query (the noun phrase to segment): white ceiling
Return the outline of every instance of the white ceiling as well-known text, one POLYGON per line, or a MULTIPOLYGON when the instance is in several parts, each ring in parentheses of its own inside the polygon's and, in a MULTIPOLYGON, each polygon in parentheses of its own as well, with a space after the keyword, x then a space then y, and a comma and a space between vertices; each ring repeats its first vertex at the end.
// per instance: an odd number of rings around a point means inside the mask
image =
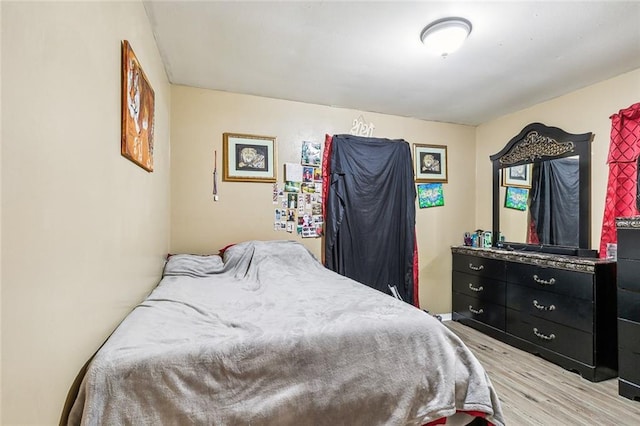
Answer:
MULTIPOLYGON (((640 2, 601 1, 569 2, 539 1, 424 1, 420 2, 340 1, 202 1, 146 1, 145 6, 169 80, 175 84, 405 116, 434 121, 476 125, 640 67, 640 2), (472 33, 463 47, 445 59, 429 55, 419 40, 420 31, 431 21, 447 16, 460 16, 472 21, 472 33)), ((640 101, 640 86, 628 90, 636 90, 640 101)))

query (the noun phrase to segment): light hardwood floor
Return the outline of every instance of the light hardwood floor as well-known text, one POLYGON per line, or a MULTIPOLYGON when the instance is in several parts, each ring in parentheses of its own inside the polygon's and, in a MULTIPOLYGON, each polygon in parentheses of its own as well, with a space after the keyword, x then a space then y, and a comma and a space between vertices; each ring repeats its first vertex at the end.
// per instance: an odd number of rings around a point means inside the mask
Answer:
POLYGON ((495 388, 501 402, 506 424, 517 426, 539 425, 544 426, 592 425, 605 426, 640 426, 640 402, 627 399, 618 395, 618 378, 596 383, 585 380, 579 374, 571 372, 541 358, 510 346, 454 321, 447 321, 443 323, 463 340, 485 368, 495 388))

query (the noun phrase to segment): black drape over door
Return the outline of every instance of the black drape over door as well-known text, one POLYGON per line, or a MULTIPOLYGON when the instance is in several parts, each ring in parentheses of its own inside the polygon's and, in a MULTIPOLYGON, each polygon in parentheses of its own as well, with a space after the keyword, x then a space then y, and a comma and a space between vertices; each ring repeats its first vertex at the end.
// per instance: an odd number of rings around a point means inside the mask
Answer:
POLYGON ((530 204, 531 219, 540 244, 549 244, 578 247, 579 243, 578 239, 579 215, 579 160, 574 157, 553 160, 535 163, 533 168, 530 204))
POLYGON ((335 135, 332 141, 329 162, 330 183, 326 200, 325 249, 325 260, 327 268, 384 292, 388 293, 388 285, 396 285, 403 300, 412 304, 414 300, 413 274, 415 235, 415 189, 410 147, 407 141, 360 137, 348 135, 335 135))

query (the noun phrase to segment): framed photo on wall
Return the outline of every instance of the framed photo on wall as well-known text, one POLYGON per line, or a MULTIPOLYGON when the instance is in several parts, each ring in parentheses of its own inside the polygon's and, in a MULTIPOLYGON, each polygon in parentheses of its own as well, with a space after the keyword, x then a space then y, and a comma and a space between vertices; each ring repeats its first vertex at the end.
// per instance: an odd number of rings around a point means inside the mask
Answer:
POLYGON ((525 164, 506 168, 503 169, 503 179, 502 186, 508 187, 531 188, 531 182, 532 164, 525 164))
POLYGON ((274 137, 232 133, 223 133, 223 181, 250 182, 276 182, 276 142, 274 137))
POLYGON ((505 207, 508 208, 522 211, 526 211, 528 203, 529 190, 525 188, 515 187, 507 187, 506 190, 505 203, 505 207))
POLYGON ((447 147, 442 145, 435 145, 413 144, 414 150, 414 159, 415 181, 419 183, 439 182, 444 183, 448 182, 447 173, 447 147))
POLYGON ((431 207, 444 206, 443 187, 442 183, 422 183, 417 185, 417 188, 419 208, 427 208, 431 207))
POLYGON ((138 165, 149 172, 153 172, 154 122, 155 94, 136 56, 127 40, 123 40, 121 44, 122 52, 122 60, 121 127, 121 155, 138 165))

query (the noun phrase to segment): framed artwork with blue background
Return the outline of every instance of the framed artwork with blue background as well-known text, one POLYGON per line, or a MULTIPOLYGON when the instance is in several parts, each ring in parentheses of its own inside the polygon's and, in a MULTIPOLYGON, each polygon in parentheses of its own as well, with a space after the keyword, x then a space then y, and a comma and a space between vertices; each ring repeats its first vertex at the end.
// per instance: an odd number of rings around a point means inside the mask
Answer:
POLYGON ((425 184, 417 184, 419 207, 422 208, 426 208, 440 206, 444 206, 443 187, 442 183, 429 183, 425 184))
POLYGON ((515 187, 506 187, 505 207, 508 208, 523 211, 527 210, 527 204, 528 200, 529 190, 525 188, 515 187))

